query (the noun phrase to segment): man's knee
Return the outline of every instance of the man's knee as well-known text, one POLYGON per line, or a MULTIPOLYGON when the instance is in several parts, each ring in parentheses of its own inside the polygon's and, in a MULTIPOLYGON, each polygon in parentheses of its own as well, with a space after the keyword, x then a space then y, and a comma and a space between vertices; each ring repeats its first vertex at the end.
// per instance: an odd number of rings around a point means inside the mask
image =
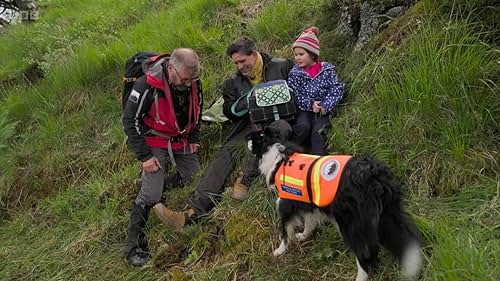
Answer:
POLYGON ((163 188, 164 174, 163 176, 164 171, 162 169, 154 173, 143 173, 142 178, 142 184, 139 192, 136 198, 135 203, 139 205, 145 204, 148 205, 152 205, 157 203, 160 201, 163 188))

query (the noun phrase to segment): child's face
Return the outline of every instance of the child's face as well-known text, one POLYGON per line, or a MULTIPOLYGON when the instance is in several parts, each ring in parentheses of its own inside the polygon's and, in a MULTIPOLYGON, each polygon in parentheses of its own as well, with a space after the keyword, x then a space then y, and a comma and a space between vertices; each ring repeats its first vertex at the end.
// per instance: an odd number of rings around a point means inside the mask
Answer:
POLYGON ((315 63, 313 59, 305 49, 299 47, 295 47, 297 48, 294 48, 294 55, 296 63, 301 67, 305 67, 313 65, 315 63))

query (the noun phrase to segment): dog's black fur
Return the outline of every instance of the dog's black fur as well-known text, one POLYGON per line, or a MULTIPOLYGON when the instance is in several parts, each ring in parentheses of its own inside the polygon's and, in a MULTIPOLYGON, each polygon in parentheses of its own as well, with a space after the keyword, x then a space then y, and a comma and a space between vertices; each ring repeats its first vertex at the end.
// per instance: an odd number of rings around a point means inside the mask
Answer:
MULTIPOLYGON (((317 220, 308 223, 314 228, 318 220, 326 220, 337 224, 339 232, 348 249, 356 255, 358 263, 358 272, 357 281, 367 280, 368 275, 376 271, 378 264, 378 255, 380 246, 387 248, 402 264, 405 277, 411 279, 417 278, 421 267, 420 234, 416 226, 409 218, 402 208, 401 185, 389 168, 381 162, 366 156, 358 156, 352 158, 347 164, 342 174, 340 184, 334 202, 329 206, 320 208, 315 205, 292 200, 282 199, 277 199, 277 208, 281 222, 281 233, 282 245, 273 253, 278 256, 285 251, 290 240, 295 222, 302 217, 306 228, 309 220, 317 220)), ((261 172, 265 175, 269 188, 274 188, 274 176, 281 163, 286 160, 287 156, 297 151, 297 147, 283 140, 283 132, 272 128, 266 128, 263 133, 252 133, 248 136, 249 142, 249 148, 260 161, 261 172), (279 150, 282 158, 278 158, 276 150, 270 159, 266 160, 264 156, 273 149, 279 150), (276 165, 267 165, 261 162, 275 159, 276 165)), ((300 240, 305 240, 312 230, 306 230, 296 236, 300 240)))

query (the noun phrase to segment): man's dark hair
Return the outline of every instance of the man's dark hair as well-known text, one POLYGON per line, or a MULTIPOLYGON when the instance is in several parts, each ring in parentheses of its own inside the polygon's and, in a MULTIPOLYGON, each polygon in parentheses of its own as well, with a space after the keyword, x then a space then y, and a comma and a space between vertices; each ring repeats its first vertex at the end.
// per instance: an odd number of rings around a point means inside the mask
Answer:
POLYGON ((249 55, 256 51, 256 45, 254 41, 249 37, 245 36, 243 36, 234 41, 226 50, 226 52, 227 56, 231 57, 235 53, 240 53, 245 55, 249 55))

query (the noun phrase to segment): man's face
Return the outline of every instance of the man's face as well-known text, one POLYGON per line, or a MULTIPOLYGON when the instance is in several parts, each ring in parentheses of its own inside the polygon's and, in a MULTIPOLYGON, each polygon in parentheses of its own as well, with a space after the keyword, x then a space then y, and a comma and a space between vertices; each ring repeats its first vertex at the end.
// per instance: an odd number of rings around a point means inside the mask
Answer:
POLYGON ((194 81, 199 78, 190 73, 186 72, 184 68, 179 69, 179 70, 174 67, 173 65, 169 64, 167 68, 168 70, 169 81, 176 89, 180 91, 184 91, 188 89, 191 85, 193 81, 194 81))
POLYGON ((257 57, 257 53, 253 52, 249 55, 242 54, 242 53, 237 52, 233 54, 232 53, 231 59, 236 66, 237 70, 244 75, 247 76, 250 74, 256 63, 257 57))

